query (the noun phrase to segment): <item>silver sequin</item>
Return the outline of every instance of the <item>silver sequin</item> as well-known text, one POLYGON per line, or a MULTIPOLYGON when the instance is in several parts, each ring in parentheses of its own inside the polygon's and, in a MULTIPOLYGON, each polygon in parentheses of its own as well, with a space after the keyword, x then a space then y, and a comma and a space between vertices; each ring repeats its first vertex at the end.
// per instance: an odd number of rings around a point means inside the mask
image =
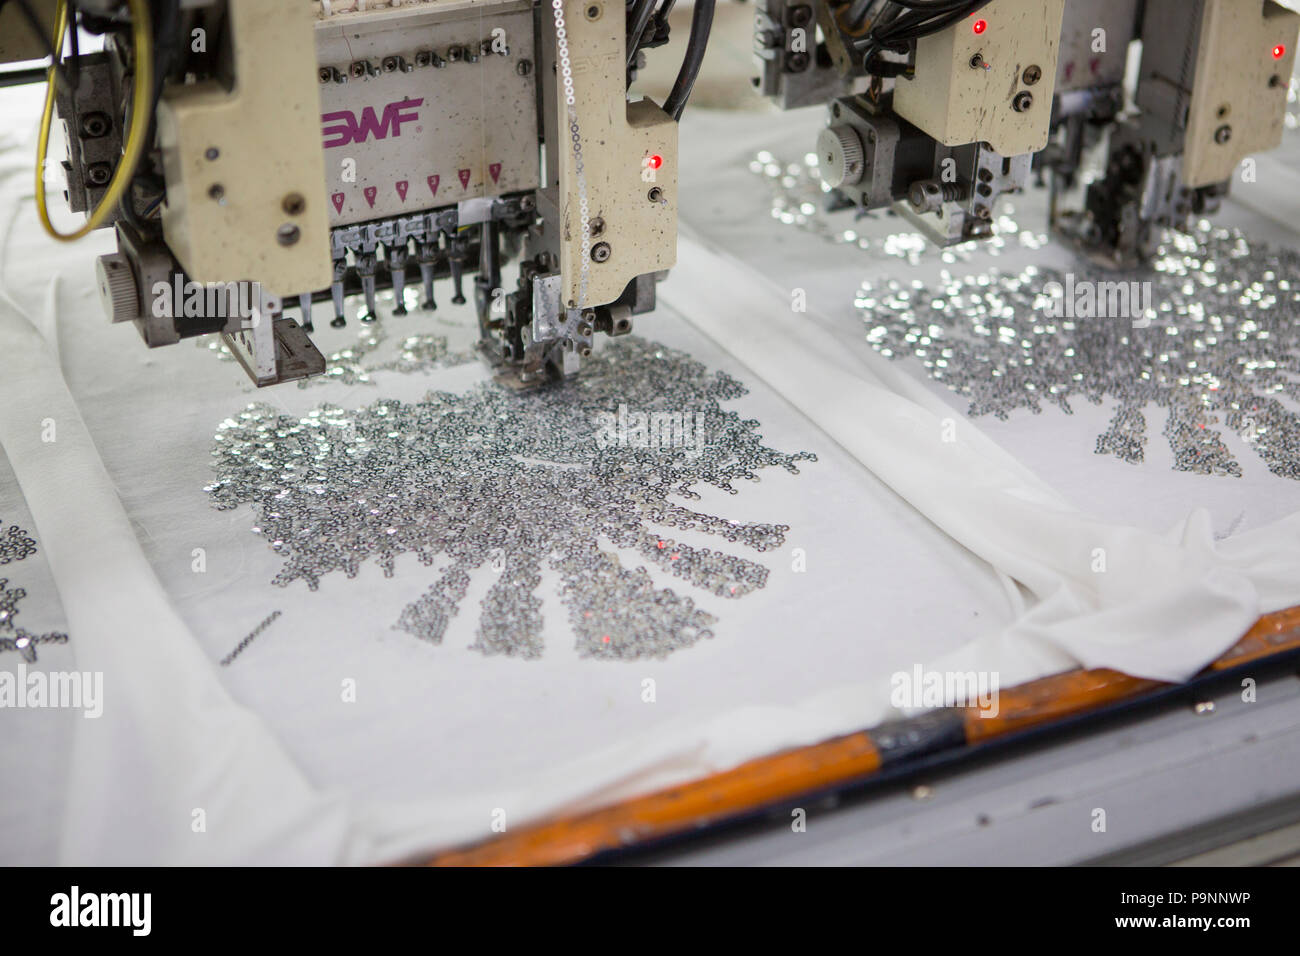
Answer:
MULTIPOLYGON (((17 651, 27 663, 36 663, 36 647, 42 644, 64 644, 69 639, 66 634, 54 632, 39 635, 28 631, 17 624, 20 603, 27 595, 26 589, 19 587, 10 587, 8 578, 0 578, 0 652, 17 651)), ((23 560, 37 552, 36 541, 26 532, 16 526, 11 526, 4 535, 0 536, 0 565, 23 560)))
POLYGON ((1038 414, 1046 402, 1069 414, 1075 396, 1099 405, 1107 398, 1119 403, 1108 429, 1097 438, 1096 451, 1139 464, 1147 443, 1146 409, 1152 405, 1168 412, 1163 432, 1173 451, 1176 470, 1212 475, 1241 476, 1241 465, 1223 441, 1220 428, 1233 429, 1278 476, 1300 480, 1300 375, 1300 252, 1247 241, 1241 234, 1202 222, 1192 234, 1168 233, 1149 271, 1126 276, 1081 266, 1070 283, 1149 282, 1150 303, 1141 316, 1081 318, 1047 317, 1049 283, 1066 284, 1067 275, 1031 267, 1014 276, 997 271, 956 277, 944 272, 940 284, 864 281, 856 300, 873 347, 889 359, 916 358, 932 377, 970 399, 969 415, 1005 418, 1021 408, 1038 414))
POLYGON ((832 193, 820 180, 817 155, 809 153, 800 161, 790 162, 779 160, 769 151, 759 151, 748 167, 767 182, 771 195, 770 215, 781 223, 814 235, 834 244, 845 244, 917 265, 930 260, 947 264, 968 261, 981 254, 999 255, 1006 249, 1039 249, 1048 242, 1046 235, 1022 228, 1016 219, 1014 206, 1004 202, 995 221, 995 234, 991 239, 962 243, 940 250, 918 232, 899 232, 873 239, 862 234, 854 224, 864 219, 871 223, 886 222, 897 217, 888 210, 865 213, 854 209, 852 221, 846 226, 844 220, 847 206, 837 205, 832 193))
POLYGON ((414 404, 383 399, 356 411, 325 405, 299 419, 259 403, 221 424, 213 450, 218 479, 206 489, 221 509, 252 504, 258 533, 285 562, 274 583, 284 586, 301 579, 313 590, 326 573, 357 574, 363 561, 374 561, 391 576, 397 555, 413 552, 425 566, 443 565, 428 590, 399 614, 395 627, 439 644, 477 569, 490 568, 498 574, 482 603, 474 648, 484 653, 538 658, 544 645, 539 588, 544 567, 556 573, 580 655, 608 659, 657 658, 711 636, 715 618, 672 589, 657 589, 645 567, 626 568, 604 541, 720 598, 738 598, 766 585, 768 569, 749 559, 675 540, 655 528, 703 533, 762 552, 782 545, 788 525, 732 521, 685 507, 671 498, 698 499, 697 486, 708 485, 735 494, 737 481, 757 481, 759 469, 776 466, 797 474, 797 462, 816 460, 810 453, 787 454, 764 446, 754 421, 721 406, 748 393, 739 382, 675 351, 630 336, 611 341, 587 361, 576 379, 522 395, 485 382, 461 394, 433 391, 414 404), (703 442, 693 448, 600 443, 597 421, 621 408, 687 413, 703 423, 703 442))

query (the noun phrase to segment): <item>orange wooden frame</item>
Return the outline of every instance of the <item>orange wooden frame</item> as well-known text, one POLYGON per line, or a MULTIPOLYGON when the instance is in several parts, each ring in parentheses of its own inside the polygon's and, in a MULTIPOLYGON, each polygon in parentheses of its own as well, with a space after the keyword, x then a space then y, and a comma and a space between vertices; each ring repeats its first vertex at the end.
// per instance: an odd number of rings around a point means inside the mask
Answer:
MULTIPOLYGON (((727 771, 579 814, 545 820, 478 844, 437 854, 428 865, 540 865, 577 863, 598 853, 685 832, 812 791, 870 776, 882 767, 882 755, 870 729, 752 760, 727 771)), ((998 717, 985 719, 972 707, 961 713, 967 745, 981 743, 1124 701, 1136 699, 1166 685, 1104 669, 1070 671, 1001 691, 998 717)), ((1300 606, 1263 617, 1237 643, 1207 669, 1207 673, 1222 671, 1300 648, 1300 606)))

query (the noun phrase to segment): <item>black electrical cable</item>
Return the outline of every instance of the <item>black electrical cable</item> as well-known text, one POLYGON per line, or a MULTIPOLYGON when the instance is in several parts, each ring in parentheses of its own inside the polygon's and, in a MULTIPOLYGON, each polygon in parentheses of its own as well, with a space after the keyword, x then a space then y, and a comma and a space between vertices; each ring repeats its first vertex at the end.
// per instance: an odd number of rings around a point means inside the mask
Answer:
POLYGON ((67 4, 69 25, 70 55, 68 59, 69 86, 70 92, 74 99, 80 83, 79 13, 75 0, 68 0, 67 4))
POLYGON ((167 0, 154 8, 153 27, 155 39, 155 62, 154 89, 151 106, 151 121, 156 112, 165 84, 171 72, 180 61, 183 50, 180 33, 181 19, 180 0, 167 0))
POLYGON ((906 53, 914 41, 940 31, 973 14, 988 4, 991 0, 934 0, 928 3, 917 0, 892 0, 895 10, 905 8, 907 12, 895 16, 883 24, 884 15, 876 22, 862 46, 864 67, 868 73, 895 75, 902 70, 897 63, 887 70, 873 61, 882 52, 906 53))
MULTIPOLYGON (((165 0, 151 8, 155 53, 154 85, 150 105, 148 138, 152 143, 158 106, 169 73, 181 60, 183 49, 180 32, 181 16, 179 0, 165 0)), ((136 208, 136 184, 143 180, 147 187, 162 181, 144 170, 146 164, 153 168, 151 158, 146 154, 142 159, 141 166, 120 199, 118 206, 120 215, 138 232, 145 235, 145 226, 136 208)), ((132 116, 130 122, 136 122, 132 116)))
MULTIPOLYGON (((53 39, 46 30, 44 25, 34 11, 27 0, 14 0, 17 4, 21 14, 28 22, 30 28, 43 45, 50 56, 53 69, 59 84, 66 89, 70 88, 67 74, 55 51, 53 39)), ((0 0, 0 10, 5 6, 4 0, 0 0)))
POLYGON ((699 73, 710 36, 716 0, 696 0, 693 11, 691 28, 683 61, 673 87, 664 104, 664 109, 675 121, 680 119, 699 73))
MULTIPOLYGON (((878 0, 853 0, 843 20, 850 29, 855 29, 862 24, 868 12, 877 4, 878 0)), ((890 16, 895 16, 902 11, 902 7, 885 0, 881 15, 875 19, 878 25, 881 19, 890 16)))
MULTIPOLYGON (((878 31, 890 25, 906 12, 910 16, 922 16, 946 13, 961 9, 969 4, 972 0, 935 0, 929 3, 918 0, 887 0, 886 6, 873 22, 873 28, 878 31)), ((861 24, 872 4, 873 0, 854 0, 846 21, 851 28, 855 28, 861 24)))
POLYGON ((17 69, 0 70, 0 88, 22 85, 44 83, 48 77, 48 67, 41 66, 17 69))
POLYGON ((931 4, 921 4, 916 0, 894 0, 894 2, 907 7, 909 12, 899 17, 882 31, 880 36, 886 43, 901 42, 910 42, 943 29, 974 13, 988 4, 991 0, 944 0, 931 4))
POLYGON ((891 0, 891 10, 876 19, 872 32, 879 37, 910 35, 918 30, 940 22, 949 22, 971 14, 990 0, 936 0, 930 3, 922 3, 917 0, 891 0))
POLYGON ((629 23, 627 41, 627 68, 631 68, 638 50, 642 36, 654 13, 656 0, 636 0, 629 23))

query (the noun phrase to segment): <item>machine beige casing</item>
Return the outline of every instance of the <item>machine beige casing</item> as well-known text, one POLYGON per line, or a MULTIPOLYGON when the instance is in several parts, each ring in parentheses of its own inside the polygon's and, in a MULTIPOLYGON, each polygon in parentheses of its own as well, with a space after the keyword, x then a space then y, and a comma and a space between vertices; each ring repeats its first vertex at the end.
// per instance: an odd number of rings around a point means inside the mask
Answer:
POLYGON ((898 114, 946 146, 954 146, 983 141, 1004 157, 1044 149, 1048 139, 1065 0, 993 0, 973 17, 917 41, 916 76, 897 80, 893 107, 898 114), (1027 93, 1033 104, 1017 110, 1017 97, 1027 93), (977 21, 986 25, 980 33, 972 27, 977 21))
MULTIPOLYGON (((544 77, 544 95, 555 95, 561 130, 547 133, 556 149, 548 152, 548 162, 558 161, 557 203, 563 304, 570 309, 612 303, 638 275, 669 269, 676 261, 677 211, 677 123, 649 99, 628 103, 625 96, 625 14, 623 4, 604 0, 568 0, 563 6, 575 101, 571 112, 566 102, 561 70, 544 77), (574 152, 570 122, 575 116, 582 149, 581 171, 574 152), (581 205, 585 194, 589 229, 596 223, 584 246, 581 205), (608 243, 609 257, 601 262, 592 257, 599 243, 608 243), (652 165, 655 156, 663 160, 657 169, 652 165)), ((545 3, 542 16, 552 16, 552 5, 545 3)))
POLYGON ((1227 180, 1246 157, 1274 149, 1282 143, 1288 86, 1295 62, 1300 15, 1270 0, 1208 0, 1196 57, 1195 84, 1187 114, 1183 183, 1191 189, 1227 180), (1259 100, 1276 100, 1276 109, 1259 109, 1259 100), (1284 48, 1280 57, 1273 55, 1278 46, 1284 48))
POLYGON ((190 279, 203 283, 240 281, 259 282, 265 292, 281 296, 328 287, 332 279, 314 28, 310 5, 298 0, 228 0, 233 39, 235 84, 229 92, 215 81, 168 87, 158 107, 157 127, 167 186, 162 218, 165 239, 190 279))

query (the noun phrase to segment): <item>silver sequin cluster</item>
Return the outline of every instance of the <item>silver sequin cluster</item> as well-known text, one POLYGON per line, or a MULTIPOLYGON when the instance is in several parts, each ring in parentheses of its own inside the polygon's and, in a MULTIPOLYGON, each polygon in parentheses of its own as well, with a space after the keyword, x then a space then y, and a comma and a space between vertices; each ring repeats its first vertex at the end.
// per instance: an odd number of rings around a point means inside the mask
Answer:
POLYGON ((27 533, 15 525, 8 528, 0 537, 0 566, 22 560, 37 552, 36 543, 27 533))
POLYGON ((851 245, 918 265, 930 259, 947 264, 970 260, 977 254, 999 255, 1005 249, 1039 249, 1048 242, 1046 235, 1022 228, 1016 221, 1013 206, 1003 202, 995 222, 995 236, 982 242, 969 242, 939 249, 918 232, 900 232, 870 239, 851 223, 864 219, 878 223, 893 216, 887 212, 868 213, 827 208, 832 195, 819 178, 817 155, 810 153, 795 163, 778 160, 770 151, 759 151, 749 165, 750 170, 767 181, 771 194, 771 216, 780 222, 834 243, 851 245))
POLYGON ((397 357, 384 362, 369 361, 368 357, 378 350, 388 336, 379 322, 362 327, 357 343, 327 356, 326 372, 321 375, 298 381, 300 389, 335 381, 350 385, 375 383, 371 376, 376 373, 390 371, 405 373, 423 372, 475 361, 477 353, 473 349, 449 350, 447 337, 429 334, 413 335, 403 339, 397 357))
MULTIPOLYGON (((54 632, 39 635, 28 631, 16 623, 20 603, 28 594, 22 587, 10 587, 8 578, 0 578, 0 652, 17 651, 27 663, 33 663, 37 660, 36 647, 42 644, 64 644, 69 639, 66 634, 54 632)), ((0 565, 23 560, 37 552, 36 544, 29 534, 16 526, 10 526, 0 540, 0 565)))
POLYGON ((734 494, 739 480, 758 481, 758 470, 776 465, 797 474, 797 462, 816 460, 810 453, 787 454, 764 446, 755 422, 721 406, 748 393, 740 383, 675 351, 630 336, 610 342, 587 361, 576 379, 523 395, 486 382, 462 394, 432 392, 415 404, 384 400, 355 411, 325 405, 299 419, 259 403, 221 424, 213 450, 218 479, 207 489, 220 509, 252 504, 259 533, 284 560, 276 585, 302 580, 314 589, 323 575, 339 571, 354 577, 364 561, 373 560, 391 576, 397 556, 408 552, 440 572, 426 592, 401 612, 395 627, 438 644, 467 593, 473 571, 490 568, 496 575, 482 603, 475 648, 483 653, 536 657, 543 651, 540 585, 544 568, 556 572, 580 655, 608 659, 660 657, 710 636, 715 618, 672 589, 656 587, 645 566, 628 570, 604 543, 637 552, 645 562, 721 598, 738 598, 766 584, 767 568, 746 558, 674 540, 654 528, 704 533, 763 552, 782 545, 788 526, 734 521, 686 508, 671 498, 700 499, 696 487, 708 485, 734 494), (633 410, 685 412, 703 422, 703 445, 654 448, 598 441, 599 416, 617 413, 621 405, 633 410))
POLYGON ((1006 417, 1019 408, 1038 413, 1046 401, 1071 414, 1070 398, 1078 395, 1098 405, 1108 398, 1119 404, 1110 425, 1097 439, 1096 451, 1139 464, 1145 456, 1148 405, 1166 410, 1165 434, 1175 457, 1175 470, 1239 477, 1242 467, 1223 441, 1219 426, 1234 430, 1278 476, 1300 480, 1300 376, 1300 252, 1249 242, 1238 233, 1202 223, 1193 234, 1168 233, 1148 274, 1120 275, 1080 266, 1073 282, 1150 281, 1151 306, 1137 324, 1129 318, 1048 318, 1051 283, 1066 283, 1065 275, 1031 267, 1014 276, 992 272, 955 277, 944 270, 939 287, 895 281, 862 283, 856 302, 868 327, 868 341, 885 357, 915 356, 933 377, 971 399, 969 415, 1006 417))
MULTIPOLYGON (((403 339, 397 356, 389 360, 376 362, 372 357, 389 337, 381 321, 361 326, 356 343, 326 355, 326 369, 324 374, 298 381, 299 388, 307 388, 331 382, 339 382, 347 385, 374 384, 373 374, 390 371, 406 373, 424 372, 475 361, 478 353, 471 349, 451 350, 445 336, 426 334, 409 336, 403 339)), ((218 336, 208 336, 199 340, 200 347, 212 352, 223 361, 235 361, 234 356, 218 336)))

